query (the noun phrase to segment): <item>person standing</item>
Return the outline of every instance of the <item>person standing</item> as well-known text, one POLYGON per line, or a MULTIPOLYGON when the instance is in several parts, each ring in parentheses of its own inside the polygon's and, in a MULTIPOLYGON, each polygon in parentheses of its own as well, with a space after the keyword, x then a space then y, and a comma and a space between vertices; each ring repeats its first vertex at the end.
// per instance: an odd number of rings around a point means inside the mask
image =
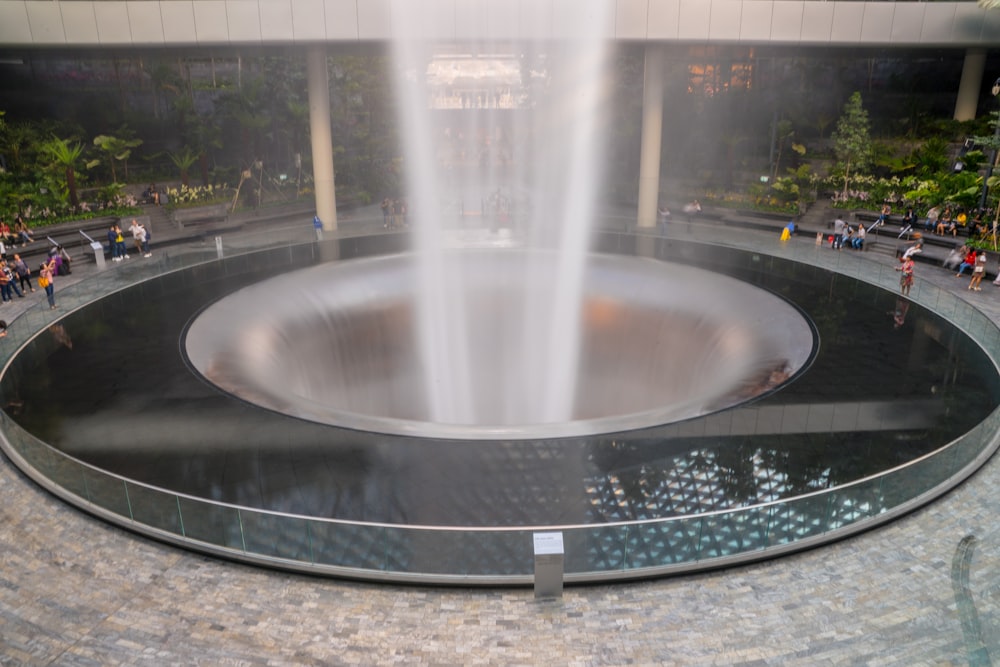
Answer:
POLYGON ((133 218, 130 227, 130 231, 133 237, 135 247, 137 252, 148 258, 151 254, 148 247, 148 235, 143 225, 133 218))
POLYGON ((833 224, 834 234, 832 248, 839 250, 842 247, 845 230, 847 225, 843 219, 838 215, 833 224))
POLYGON ((42 264, 39 269, 39 284, 45 291, 48 302, 51 310, 56 308, 54 293, 54 287, 55 259, 53 258, 42 264))
POLYGON ((684 205, 683 210, 686 217, 686 221, 691 224, 692 218, 698 216, 702 211, 702 207, 699 200, 696 199, 684 205))
POLYGON ((915 262, 911 256, 902 260, 902 265, 895 269, 902 272, 900 281, 901 295, 908 296, 914 280, 914 268, 915 262))
POLYGON ((24 294, 18 284, 13 268, 13 261, 9 262, 5 262, 0 269, 4 274, 5 278, 8 282, 11 291, 19 297, 17 298, 23 298, 24 294))
POLYGON ((658 216, 658 221, 662 234, 666 235, 668 229, 668 225, 671 215, 669 208, 665 205, 662 204, 658 206, 657 212, 658 216))
POLYGON ((120 261, 117 242, 116 241, 117 236, 116 229, 116 225, 112 223, 107 233, 109 251, 112 256, 112 261, 116 262, 120 261))
POLYGON ((115 233, 115 242, 118 254, 119 261, 125 259, 129 259, 129 255, 127 254, 127 250, 123 233, 119 225, 115 223, 114 227, 115 233))
MULTIPOLYGON (((0 267, 0 301, 4 304, 13 300, 10 277, 0 267)), ((4 267, 6 264, 4 261, 4 267)))
POLYGON ((972 277, 968 289, 975 291, 981 291, 980 283, 985 276, 986 266, 986 253, 980 253, 977 258, 972 273, 972 277))
POLYGON ((383 216, 383 229, 390 229, 390 220, 392 204, 389 198, 385 197, 382 201, 380 206, 383 216))
POLYGON ((35 290, 31 282, 31 271, 19 254, 14 254, 14 271, 18 278, 21 290, 26 291, 25 284, 32 293, 35 290))

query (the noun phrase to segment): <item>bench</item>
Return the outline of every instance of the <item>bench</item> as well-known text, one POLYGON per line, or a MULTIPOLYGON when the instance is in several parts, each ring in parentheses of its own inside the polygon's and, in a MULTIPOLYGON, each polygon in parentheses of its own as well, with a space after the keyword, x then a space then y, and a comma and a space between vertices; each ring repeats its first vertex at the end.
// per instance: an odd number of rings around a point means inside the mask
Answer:
POLYGON ((179 229, 184 229, 185 227, 218 221, 224 221, 228 220, 229 212, 228 204, 223 203, 211 205, 176 209, 171 213, 171 217, 179 229))

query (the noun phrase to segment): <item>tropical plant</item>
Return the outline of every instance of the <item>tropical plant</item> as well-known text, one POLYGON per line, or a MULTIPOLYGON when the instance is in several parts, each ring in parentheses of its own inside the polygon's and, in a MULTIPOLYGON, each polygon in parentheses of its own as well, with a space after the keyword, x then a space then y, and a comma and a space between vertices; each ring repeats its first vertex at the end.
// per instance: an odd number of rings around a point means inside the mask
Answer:
MULTIPOLYGON (((51 139, 43 143, 40 147, 41 154, 51 160, 52 166, 62 170, 66 192, 71 206, 77 208, 80 202, 77 192, 76 170, 80 166, 84 151, 84 147, 80 142, 72 143, 68 140, 53 135, 51 139)), ((88 168, 93 167, 94 162, 85 164, 88 168)))
POLYGON ((199 155, 186 145, 182 149, 176 152, 169 152, 168 155, 170 159, 179 170, 182 183, 185 187, 189 185, 189 170, 199 159, 199 155))
MULTIPOLYGON (((128 179, 128 170, 127 161, 133 149, 139 146, 144 142, 140 139, 129 138, 109 135, 99 135, 93 139, 93 143, 107 155, 111 171, 112 182, 117 182, 115 163, 121 161, 125 169, 125 178, 128 179)), ((130 134, 125 127, 119 128, 119 134, 130 134)))
POLYGON ((178 188, 167 188, 167 194, 170 208, 185 207, 225 201, 229 199, 230 188, 224 184, 217 186, 211 184, 207 186, 190 187, 182 185, 178 188))
POLYGON ((949 144, 942 137, 934 136, 926 140, 912 155, 915 165, 915 173, 921 177, 930 177, 950 170, 951 163, 948 152, 949 144))

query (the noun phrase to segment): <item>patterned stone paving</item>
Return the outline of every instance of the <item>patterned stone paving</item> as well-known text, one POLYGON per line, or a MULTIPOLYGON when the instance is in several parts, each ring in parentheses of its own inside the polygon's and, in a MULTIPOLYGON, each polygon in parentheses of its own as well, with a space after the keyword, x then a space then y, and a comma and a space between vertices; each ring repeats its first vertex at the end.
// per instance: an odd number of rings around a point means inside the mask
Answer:
MULTIPOLYGON (((530 589, 463 590, 373 585, 266 571, 186 553, 107 525, 53 498, 2 459, 0 476, 0 665, 512 665, 809 665, 985 665, 1000 652, 1000 541, 996 527, 1000 463, 994 459, 970 480, 935 503, 889 525, 839 543, 772 561, 699 575, 627 584, 567 588, 560 600, 536 601, 530 589), (952 583, 952 568, 958 542, 969 534, 978 538, 969 565, 968 594, 958 606, 952 583)), ((997 289, 990 285, 974 298, 994 317, 1000 316, 997 289)), ((922 277, 961 288, 949 273, 921 267, 922 277)))

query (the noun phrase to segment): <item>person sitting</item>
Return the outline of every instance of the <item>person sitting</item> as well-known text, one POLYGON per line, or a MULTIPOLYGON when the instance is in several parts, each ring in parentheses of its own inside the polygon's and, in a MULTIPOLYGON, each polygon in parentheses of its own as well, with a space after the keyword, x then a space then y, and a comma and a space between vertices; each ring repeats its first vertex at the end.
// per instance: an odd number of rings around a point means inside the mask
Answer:
POLYGON ((885 224, 888 218, 891 213, 891 207, 888 203, 884 203, 880 211, 880 213, 876 221, 880 226, 885 224))
POLYGON ((936 229, 940 216, 940 208, 936 206, 929 209, 924 226, 926 231, 931 231, 936 229))
POLYGON ((852 241, 852 248, 859 250, 864 250, 864 242, 866 238, 866 230, 863 224, 859 224, 857 231, 852 241))
POLYGON ((842 242, 842 246, 845 246, 849 248, 853 248, 854 246, 855 230, 848 223, 846 226, 846 232, 843 237, 842 242))
POLYGON ((908 226, 912 227, 916 222, 916 216, 914 210, 912 206, 907 207, 902 219, 902 224, 904 228, 908 226))
POLYGON ((959 266, 958 271, 955 275, 957 277, 961 276, 966 268, 972 269, 975 265, 977 256, 976 250, 970 247, 967 250, 964 258, 962 262, 959 266))
POLYGON ((72 260, 69 254, 62 245, 58 245, 56 248, 56 255, 59 259, 57 266, 57 272, 59 276, 71 275, 71 264, 72 260))
POLYGON ((955 219, 955 224, 958 226, 956 227, 964 229, 966 227, 968 220, 967 214, 964 209, 960 209, 955 219))
POLYGON ((939 235, 943 235, 954 226, 952 210, 951 210, 950 206, 945 208, 938 221, 936 226, 935 233, 939 235))
POLYGON ((15 221, 14 231, 22 245, 26 245, 34 241, 33 233, 20 216, 15 221))
POLYGON ((989 227, 981 219, 978 215, 972 219, 970 231, 973 234, 978 237, 985 237, 989 232, 989 227))
POLYGON ((923 252, 923 238, 918 238, 917 240, 905 248, 901 255, 900 260, 902 261, 911 258, 915 255, 923 252))

